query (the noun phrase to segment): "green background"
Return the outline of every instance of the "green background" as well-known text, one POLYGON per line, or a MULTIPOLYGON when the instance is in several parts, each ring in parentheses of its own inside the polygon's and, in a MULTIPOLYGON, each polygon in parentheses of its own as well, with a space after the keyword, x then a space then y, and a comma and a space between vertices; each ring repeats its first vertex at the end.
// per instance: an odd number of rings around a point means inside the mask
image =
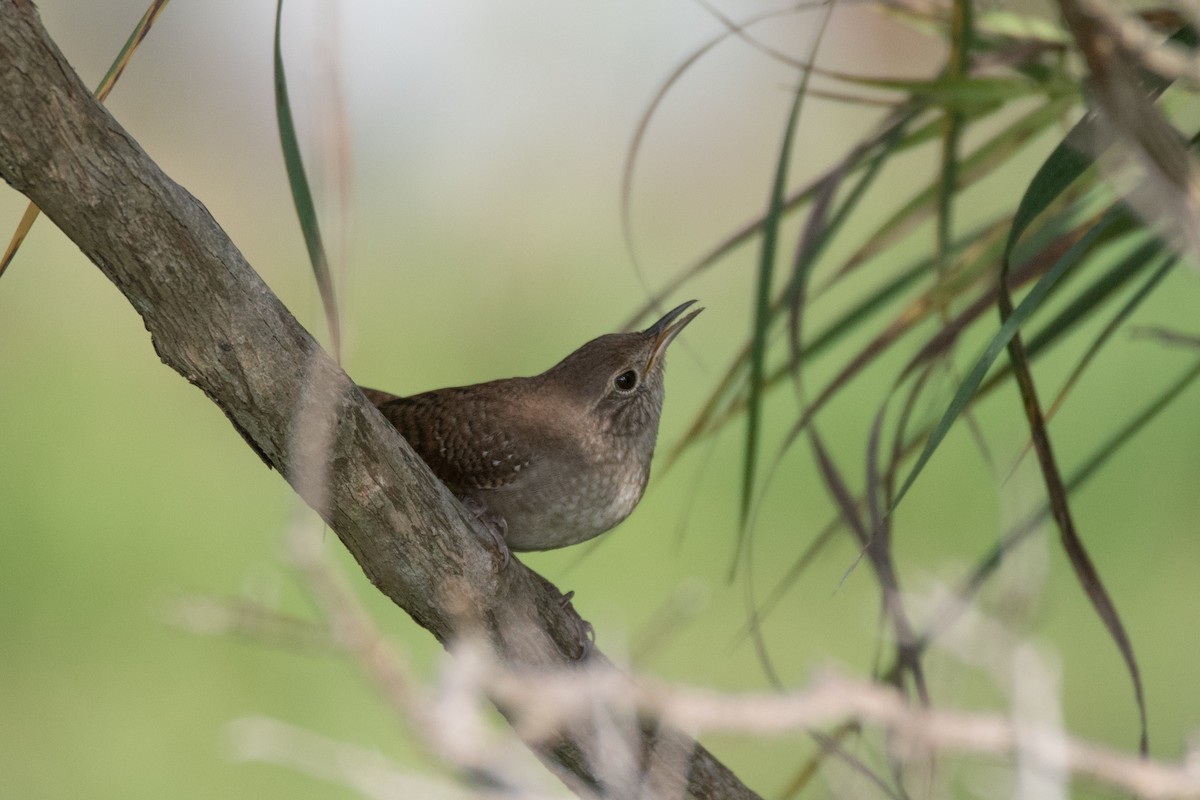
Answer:
MULTIPOLYGON (((624 253, 618 207, 622 161, 639 115, 671 68, 720 27, 693 2, 564 5, 543 1, 476 3, 345 3, 340 36, 314 4, 288 6, 286 46, 296 113, 335 252, 342 254, 347 371, 359 382, 401 393, 544 370, 584 340, 621 326, 646 293, 764 207, 793 76, 749 47, 724 44, 670 94, 646 140, 631 207, 641 274, 624 253), (324 57, 342 63, 353 164, 351 200, 341 203, 319 135, 331 118, 324 57)), ((0 797, 355 797, 351 790, 288 769, 240 760, 229 725, 261 714, 380 753, 419 773, 436 772, 353 663, 335 655, 235 637, 198 635, 176 624, 181 600, 245 596, 308 617, 313 607, 282 555, 286 528, 309 516, 202 395, 159 362, 132 308, 49 222, 41 219, 0 288, 0 797)), ((325 335, 272 128, 270 3, 171 4, 109 101, 114 115, 169 174, 200 198, 284 302, 319 336, 325 335)), ((528 556, 527 563, 570 590, 607 654, 655 675, 734 690, 765 688, 764 673, 744 636, 746 580, 726 580, 736 538, 741 422, 657 476, 636 515, 596 546, 528 556)), ((1200 416, 1189 392, 1074 498, 1079 527, 1130 631, 1146 680, 1154 754, 1177 759, 1200 716, 1198 611, 1200 416)), ((956 427, 896 516, 898 566, 916 608, 954 581, 1009 524, 1043 497, 1030 462, 1003 480, 1024 436, 1016 393, 1009 387, 987 401, 978 414, 996 466, 989 467, 961 426, 956 427)), ((1078 588, 1051 530, 1045 530, 1006 567, 979 606, 1052 664, 1067 729, 1127 750, 1137 743, 1130 684, 1115 649, 1078 588)), ((767 643, 785 684, 798 688, 827 666, 866 676, 878 650, 878 590, 847 536, 826 551, 766 624, 767 643)), ((748 247, 670 300, 699 298, 707 310, 673 349, 660 450, 670 451, 747 334, 754 252, 748 247)), ((1189 353, 1120 334, 1051 428, 1063 464, 1077 465, 1116 425, 1191 362, 1189 353)), ((806 446, 786 456, 756 517, 754 587, 761 596, 834 513, 806 446)), ((942 46, 860 7, 838 11, 821 54, 828 66, 873 74, 927 75, 938 65, 942 46)), ((45 2, 42 19, 86 83, 94 86, 144 8, 139 2, 45 2)), ((938 651, 930 664, 937 705, 1007 710, 1013 698, 1004 678, 1019 649, 979 633, 958 652, 938 651)), ((902 359, 892 356, 821 417, 823 435, 846 473, 859 481, 869 425, 902 359)), ((877 112, 814 101, 804 108, 793 185, 816 173, 865 131, 877 112)), ((705 740, 759 791, 776 792, 814 747, 801 735, 760 742, 726 735, 705 740)), ((428 678, 444 657, 428 636, 374 592, 331 535, 328 545, 376 619, 428 678)), ((1053 141, 1047 138, 962 205, 961 224, 1015 200, 1053 141)), ((1178 269, 1133 324, 1193 324, 1197 274, 1178 269)), ((919 153, 886 173, 872 205, 884 210, 933 173, 934 153, 919 153)), ((1037 368, 1054 389, 1089 340, 1087 331, 1037 368)), ((806 22, 789 19, 762 29, 771 42, 800 51, 808 39, 806 22)), ((783 395, 768 403, 768 443, 786 429, 795 401, 783 395)), ((15 226, 25 201, 0 189, 0 230, 15 226)), ((816 387, 854 352, 849 346, 808 373, 816 387)), ((946 375, 920 412, 932 418, 954 389, 946 375)), ((927 229, 896 251, 897 259, 931 247, 927 229)))

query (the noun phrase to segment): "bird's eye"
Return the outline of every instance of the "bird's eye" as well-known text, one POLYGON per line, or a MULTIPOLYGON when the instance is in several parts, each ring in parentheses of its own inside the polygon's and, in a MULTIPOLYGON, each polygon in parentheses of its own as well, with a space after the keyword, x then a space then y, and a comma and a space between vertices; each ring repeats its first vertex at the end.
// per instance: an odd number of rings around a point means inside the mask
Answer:
POLYGON ((613 380, 613 384, 617 390, 624 392, 632 391, 638 385, 638 375, 636 371, 632 370, 628 370, 616 376, 613 380))

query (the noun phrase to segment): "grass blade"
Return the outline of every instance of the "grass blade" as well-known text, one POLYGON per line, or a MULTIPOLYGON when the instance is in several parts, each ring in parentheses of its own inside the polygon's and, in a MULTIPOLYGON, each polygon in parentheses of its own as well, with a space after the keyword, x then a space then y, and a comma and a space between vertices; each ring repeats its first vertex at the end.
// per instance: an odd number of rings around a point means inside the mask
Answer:
MULTIPOLYGON (((1144 756, 1149 752, 1147 711, 1142 679, 1132 644, 1114 603, 1101 578, 1075 526, 1069 503, 1069 493, 1058 467, 1019 329, 1015 327, 1007 347, 1049 499, 1051 512, 1060 532, 1060 539, 1083 590, 1121 653, 1132 681, 1140 724, 1139 750, 1144 756)), ((1007 283, 1007 258, 1000 273, 998 306, 1002 320, 1006 323, 1013 317, 1013 306, 1007 283)))
MULTIPOLYGON (((641 271, 633 240, 632 209, 632 195, 634 174, 645 136, 660 105, 677 82, 705 55, 718 45, 732 37, 740 35, 747 26, 785 14, 794 12, 793 7, 762 12, 739 23, 728 23, 727 29, 699 46, 680 63, 660 86, 639 119, 632 139, 627 149, 622 176, 621 195, 621 223, 626 249, 636 272, 640 275, 641 271)), ((657 306, 661 296, 655 299, 652 307, 657 306)))
MULTIPOLYGON (((906 127, 924 111, 923 105, 911 104, 894 109, 874 133, 854 147, 841 162, 788 196, 784 206, 786 214, 795 211, 812 201, 823 182, 833 173, 854 171, 860 168, 868 155, 888 139, 893 129, 906 127)), ((675 274, 632 315, 623 327, 630 329, 659 306, 665 298, 675 292, 683 284, 716 265, 723 258, 762 233, 765 218, 764 214, 746 223, 711 248, 698 259, 675 274)), ((895 150, 899 152, 916 147, 935 134, 932 129, 927 126, 904 136, 895 150)))
MULTIPOLYGON (((136 51, 170 0, 153 0, 137 24, 103 78, 94 93, 98 101, 103 103, 122 74, 136 51)), ((0 277, 4 274, 40 214, 40 209, 33 203, 29 203, 4 253, 0 258, 0 277)))
MULTIPOLYGON (((1012 551, 1034 533, 1050 514, 1049 506, 1045 505, 1009 531, 984 555, 948 601, 932 615, 930 623, 920 638, 920 645, 922 649, 952 625, 959 615, 959 610, 966 608, 987 580, 1001 564, 1006 554, 1012 551)), ((1075 491, 1081 487, 1114 455, 1200 376, 1200 360, 1148 405, 1136 414, 1078 467, 1067 481, 1068 491, 1075 491)))
POLYGON ((1058 280, 1085 255, 1098 238, 1118 220, 1128 215, 1122 206, 1113 209, 1066 252, 1051 269, 1034 286, 1016 309, 1003 323, 986 347, 958 388, 953 399, 932 432, 925 446, 898 492, 892 507, 897 507, 919 475, 955 420, 966 406, 999 355, 1029 316, 1037 309, 1058 280))
POLYGON ((283 0, 278 0, 274 36, 274 82, 277 120, 281 146, 293 199, 330 332, 332 350, 336 359, 340 362, 341 346, 341 333, 337 301, 328 259, 319 228, 314 202, 301 155, 290 106, 281 46, 281 26, 283 0))
POLYGON ((746 441, 744 458, 740 516, 742 533, 739 534, 739 553, 752 501, 761 426, 762 389, 767 339, 767 331, 770 321, 771 291, 781 219, 784 211, 787 178, 794 139, 804 95, 803 79, 795 92, 788 117, 777 165, 767 213, 764 218, 753 315, 749 365, 750 374, 748 388, 746 441))

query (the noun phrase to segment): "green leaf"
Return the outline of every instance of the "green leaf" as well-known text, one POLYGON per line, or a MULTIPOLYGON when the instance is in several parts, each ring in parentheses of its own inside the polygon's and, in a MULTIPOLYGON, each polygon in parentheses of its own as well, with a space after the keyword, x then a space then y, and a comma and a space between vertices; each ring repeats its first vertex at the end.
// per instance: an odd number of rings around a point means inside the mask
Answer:
POLYGON ((314 202, 301 155, 290 106, 281 46, 281 24, 283 0, 278 0, 274 39, 274 82, 277 118, 281 147, 294 203, 329 328, 334 355, 340 362, 341 342, 340 324, 334 286, 328 260, 320 232, 314 202))
POLYGON ((771 320, 771 291, 781 219, 784 213, 787 177, 806 81, 802 81, 796 92, 789 112, 775 174, 767 211, 762 223, 762 246, 760 251, 750 351, 750 371, 747 406, 747 428, 743 475, 741 506, 741 523, 743 528, 747 523, 753 495, 761 427, 762 393, 768 328, 771 320))
POLYGON ((994 362, 1020 327, 1041 304, 1055 284, 1070 268, 1076 265, 1103 233, 1119 220, 1127 217, 1128 211, 1122 206, 1114 208, 1073 245, 1034 286, 989 342, 957 390, 952 400, 932 432, 916 462, 898 492, 892 507, 897 507, 944 438, 950 427, 968 404, 994 362))
POLYGON ((1064 81, 1050 84, 1041 84, 1023 77, 1013 78, 989 77, 944 77, 927 81, 868 78, 838 75, 839 77, 852 83, 905 93, 914 97, 919 97, 931 104, 968 111, 1021 99, 1032 95, 1045 94, 1059 96, 1078 92, 1078 86, 1064 81))

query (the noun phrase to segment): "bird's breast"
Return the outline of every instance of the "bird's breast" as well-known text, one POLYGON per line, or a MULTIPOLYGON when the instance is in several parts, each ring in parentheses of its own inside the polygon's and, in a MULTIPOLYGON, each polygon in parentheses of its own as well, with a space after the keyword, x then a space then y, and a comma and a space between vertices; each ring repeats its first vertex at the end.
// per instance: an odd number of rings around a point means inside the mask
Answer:
POLYGON ((546 465, 529 473, 520 492, 496 492, 494 499, 508 522, 507 542, 513 550, 542 550, 558 548, 585 541, 606 532, 627 518, 641 499, 648 477, 648 466, 631 460, 615 463, 594 463, 568 468, 557 465, 546 465))

